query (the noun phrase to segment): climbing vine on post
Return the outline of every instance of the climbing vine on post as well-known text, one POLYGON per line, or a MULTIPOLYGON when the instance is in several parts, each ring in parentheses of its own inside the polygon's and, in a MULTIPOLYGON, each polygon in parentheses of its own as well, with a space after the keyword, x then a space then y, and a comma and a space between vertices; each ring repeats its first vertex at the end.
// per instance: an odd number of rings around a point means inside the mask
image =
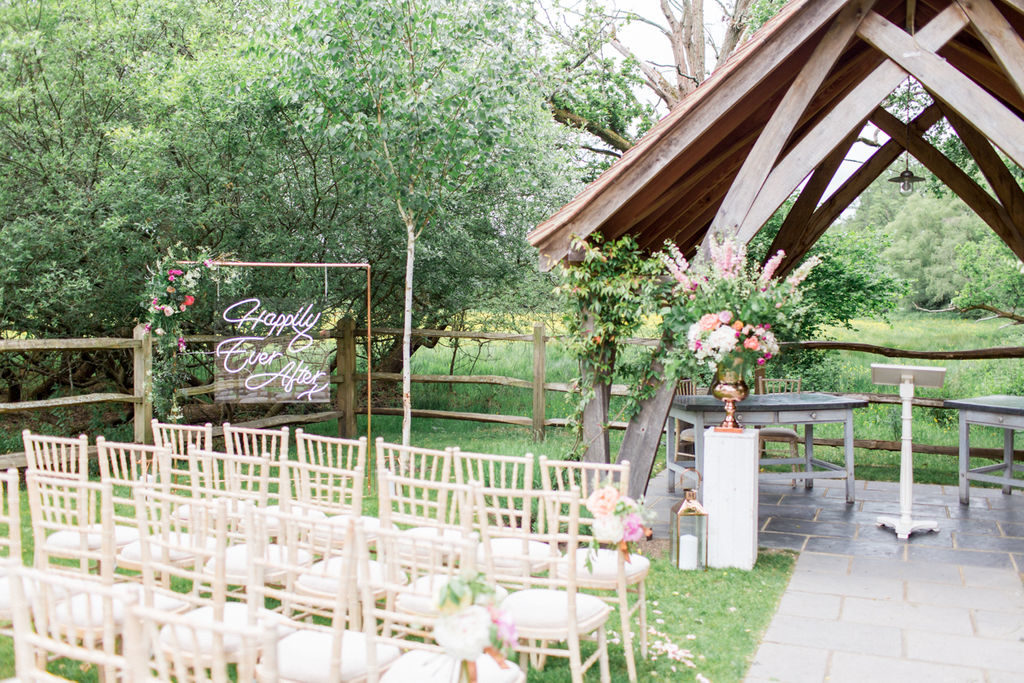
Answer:
MULTIPOLYGON (((657 309, 658 293, 664 286, 658 281, 665 268, 657 261, 646 257, 630 236, 606 243, 600 235, 592 235, 589 240, 576 239, 573 246, 580 259, 561 266, 562 283, 556 289, 567 301, 566 323, 569 331, 569 347, 580 362, 579 401, 575 426, 586 449, 584 459, 607 462, 610 458, 607 433, 608 405, 612 378, 622 341, 636 333, 657 309)), ((651 365, 649 355, 640 362, 632 364, 625 370, 627 374, 647 372, 651 365)), ((639 393, 628 400, 626 412, 634 411, 639 399, 639 393)), ((630 377, 629 385, 638 388, 646 386, 640 377, 630 377)))

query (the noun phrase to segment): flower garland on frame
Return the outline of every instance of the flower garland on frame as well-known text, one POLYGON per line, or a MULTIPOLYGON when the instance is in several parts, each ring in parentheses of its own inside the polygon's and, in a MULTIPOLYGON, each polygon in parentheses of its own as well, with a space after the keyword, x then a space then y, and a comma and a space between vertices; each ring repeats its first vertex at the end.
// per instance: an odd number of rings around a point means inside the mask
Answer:
POLYGON ((154 414, 172 422, 181 422, 183 416, 176 391, 189 376, 179 358, 186 350, 184 328, 196 303, 202 299, 204 286, 214 268, 213 260, 207 257, 193 261, 175 258, 169 254, 157 262, 155 268, 151 269, 146 300, 141 304, 146 311, 143 318, 146 331, 153 335, 154 352, 152 378, 154 414))

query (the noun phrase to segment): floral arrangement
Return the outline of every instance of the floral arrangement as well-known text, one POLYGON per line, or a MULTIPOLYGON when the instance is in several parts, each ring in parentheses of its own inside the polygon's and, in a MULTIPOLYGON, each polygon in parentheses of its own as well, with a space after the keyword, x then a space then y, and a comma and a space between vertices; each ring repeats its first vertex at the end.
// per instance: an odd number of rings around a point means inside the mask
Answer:
POLYGON ((450 656, 462 662, 461 680, 476 682, 476 660, 484 653, 489 654, 503 669, 509 667, 504 654, 516 644, 517 638, 515 626, 508 614, 497 608, 494 588, 483 573, 464 573, 454 577, 441 587, 436 597, 436 607, 441 614, 435 623, 433 632, 434 638, 450 656))
POLYGON ((155 350, 153 378, 154 411, 160 416, 174 422, 180 421, 182 415, 174 391, 184 378, 177 356, 186 350, 183 325, 193 307, 200 298, 199 292, 203 282, 215 264, 208 258, 194 265, 188 265, 169 256, 159 261, 152 271, 146 300, 142 304, 145 310, 145 329, 153 334, 155 350))
POLYGON ((635 547, 635 543, 651 536, 652 532, 650 525, 655 515, 652 511, 645 508, 642 503, 621 494, 618 488, 609 483, 604 483, 593 491, 586 500, 585 507, 594 518, 591 528, 592 538, 586 561, 587 571, 593 571, 592 562, 597 553, 599 543, 613 544, 622 552, 627 562, 635 547))
POLYGON ((690 265, 674 245, 669 244, 661 258, 676 283, 672 291, 693 314, 697 321, 689 325, 686 336, 688 347, 700 365, 704 365, 712 370, 725 361, 763 365, 780 351, 773 328, 785 325, 801 300, 800 285, 819 261, 818 257, 810 258, 785 279, 776 278, 775 274, 785 255, 780 249, 763 267, 747 263, 746 246, 729 240, 711 244, 710 259, 690 265))

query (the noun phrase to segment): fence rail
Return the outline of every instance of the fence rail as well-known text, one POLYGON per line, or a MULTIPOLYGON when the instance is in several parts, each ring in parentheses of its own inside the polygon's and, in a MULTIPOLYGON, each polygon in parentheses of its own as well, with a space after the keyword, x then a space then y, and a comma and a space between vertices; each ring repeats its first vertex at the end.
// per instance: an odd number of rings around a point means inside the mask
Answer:
MULTIPOLYGON (((575 392, 575 384, 570 382, 548 382, 546 376, 547 343, 565 339, 566 335, 550 335, 543 324, 535 324, 532 334, 414 329, 412 335, 423 338, 530 343, 533 348, 533 373, 530 379, 491 375, 411 375, 414 383, 480 384, 530 390, 533 398, 531 415, 505 415, 459 411, 414 409, 413 416, 508 424, 531 428, 536 439, 543 440, 546 427, 565 427, 571 420, 562 417, 548 418, 545 414, 547 392, 575 392)), ((133 352, 135 379, 132 393, 100 393, 12 403, 0 403, 0 414, 22 411, 111 402, 132 403, 135 408, 135 437, 137 441, 148 441, 152 410, 150 382, 152 362, 151 339, 140 324, 135 330, 133 338, 51 339, 0 339, 0 352, 127 349, 133 352)), ((356 386, 367 377, 356 373, 356 337, 366 338, 366 329, 356 329, 352 320, 343 320, 336 329, 321 335, 337 344, 336 361, 330 381, 335 390, 332 411, 314 416, 278 416, 270 419, 274 424, 309 420, 315 417, 338 418, 340 435, 355 436, 357 414, 367 413, 356 401, 356 386)), ((1024 358, 1024 347, 1003 347, 957 351, 911 351, 859 343, 821 341, 785 342, 787 348, 854 351, 892 358, 954 360, 1024 358)), ((836 393, 878 404, 900 404, 898 394, 868 393, 836 393)), ((854 441, 857 448, 899 451, 900 442, 864 439, 854 441)), ((913 444, 914 453, 956 454, 956 447, 923 444, 913 444)), ((215 384, 179 389, 177 394, 188 397, 214 393, 215 384)), ((192 335, 186 339, 191 344, 213 344, 227 338, 219 335, 192 335)), ((371 372, 370 382, 399 382, 402 378, 401 373, 371 372)), ((914 397, 912 405, 943 409, 943 399, 914 397)), ((972 449, 972 456, 1002 458, 1001 449, 972 449)), ((374 328, 373 337, 402 335, 401 328, 374 328)), ((625 343, 650 347, 658 345, 656 339, 632 338, 625 343)), ((630 387, 618 383, 610 388, 613 396, 627 396, 630 387)), ((399 408, 373 408, 375 414, 401 415, 399 408)), ((840 440, 815 438, 815 445, 840 446, 840 440)), ((624 429, 626 422, 611 422, 609 428, 624 429)))

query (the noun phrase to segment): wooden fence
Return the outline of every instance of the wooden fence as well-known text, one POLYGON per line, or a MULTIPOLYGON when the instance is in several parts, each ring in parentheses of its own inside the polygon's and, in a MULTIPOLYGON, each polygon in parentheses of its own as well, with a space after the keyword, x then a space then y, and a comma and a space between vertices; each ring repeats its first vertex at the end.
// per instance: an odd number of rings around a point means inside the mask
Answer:
MULTIPOLYGON (((569 419, 564 417, 546 418, 546 392, 568 393, 576 390, 572 383, 548 382, 546 378, 547 344, 559 338, 548 334, 543 324, 535 324, 531 334, 429 330, 414 330, 413 335, 424 338, 529 343, 533 349, 532 377, 528 379, 491 375, 412 375, 412 381, 418 383, 476 384, 512 387, 532 391, 532 411, 528 416, 437 410, 413 409, 415 417, 467 420, 529 427, 537 440, 543 440, 547 426, 567 426, 569 419)), ((150 386, 152 355, 151 341, 141 325, 135 328, 133 339, 108 338, 49 340, 0 340, 0 351, 52 351, 94 349, 132 349, 136 381, 131 394, 91 394, 17 403, 0 403, 0 413, 117 401, 133 403, 135 407, 135 440, 148 442, 152 408, 150 386)), ((357 330, 351 320, 344 320, 327 337, 336 341, 337 351, 331 382, 336 387, 331 411, 307 415, 283 415, 256 421, 254 427, 338 419, 339 435, 356 436, 356 414, 366 414, 366 406, 358 407, 357 385, 368 377, 356 371, 356 338, 366 338, 366 329, 357 330)), ((1024 358, 1024 347, 1006 347, 957 351, 911 351, 854 343, 812 341, 786 343, 791 348, 859 351, 891 358, 955 360, 1005 358, 1024 358)), ((900 441, 856 440, 855 447, 876 450, 900 451, 900 441)), ((871 403, 898 404, 900 400, 897 394, 870 393, 866 394, 838 394, 867 400, 871 403)), ((957 447, 914 444, 914 452, 957 455, 957 447)), ((178 389, 179 396, 192 396, 213 393, 215 384, 178 389)), ((372 382, 401 382, 401 373, 371 372, 369 377, 372 382)), ((943 409, 942 399, 914 398, 914 405, 943 409)), ((972 449, 972 456, 1002 458, 1001 449, 972 449)), ((216 343, 225 337, 203 335, 187 337, 189 343, 216 343)), ((373 337, 402 335, 400 328, 374 328, 373 337)), ((381 415, 401 415, 401 409, 376 407, 371 412, 381 415)), ((627 343, 653 347, 657 342, 652 339, 629 339, 627 343)), ((628 395, 628 386, 612 385, 612 396, 628 395)), ((840 440, 816 438, 815 445, 840 446, 840 440)), ((612 422, 610 428, 624 429, 626 422, 612 422)), ((1017 451, 1016 457, 1024 459, 1024 451, 1017 451)))

